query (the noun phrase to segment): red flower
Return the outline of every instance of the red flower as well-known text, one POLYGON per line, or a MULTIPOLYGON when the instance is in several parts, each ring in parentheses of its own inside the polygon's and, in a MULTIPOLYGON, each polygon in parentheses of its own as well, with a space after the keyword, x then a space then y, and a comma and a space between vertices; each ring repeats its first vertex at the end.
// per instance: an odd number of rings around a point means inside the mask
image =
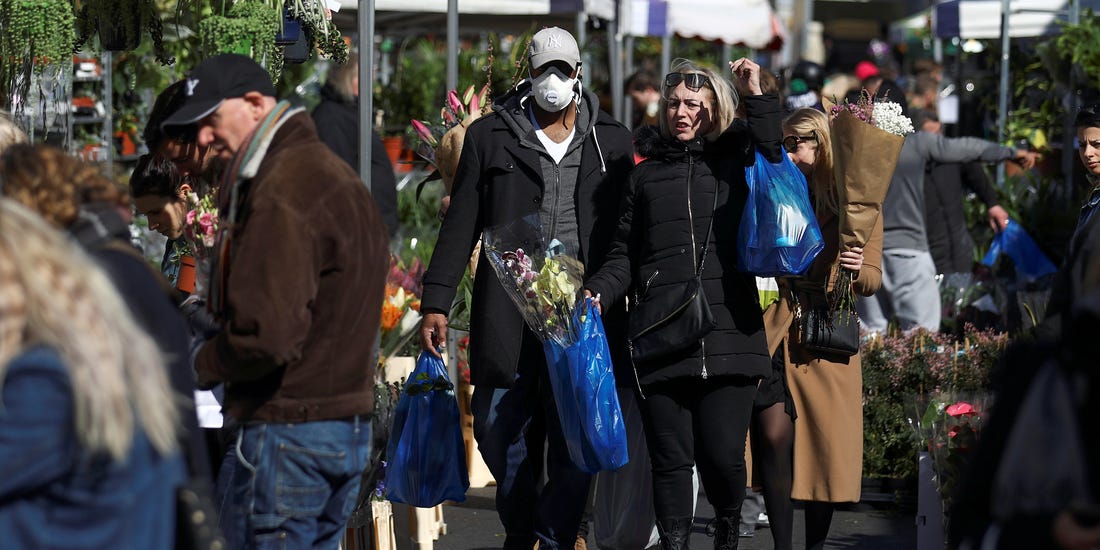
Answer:
POLYGON ((956 417, 967 415, 976 415, 978 412, 971 404, 961 401, 946 407, 945 411, 949 416, 956 417))

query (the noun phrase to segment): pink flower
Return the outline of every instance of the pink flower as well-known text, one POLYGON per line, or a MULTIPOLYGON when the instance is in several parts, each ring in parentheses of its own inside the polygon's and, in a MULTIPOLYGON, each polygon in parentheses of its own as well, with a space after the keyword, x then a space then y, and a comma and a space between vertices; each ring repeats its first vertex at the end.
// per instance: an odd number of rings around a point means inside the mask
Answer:
POLYGON ((215 220, 213 215, 208 212, 204 212, 198 215, 198 221, 199 225, 205 229, 212 230, 213 226, 215 220))
POLYGON ((206 226, 205 229, 204 235, 209 237, 213 237, 216 235, 216 231, 212 224, 211 226, 206 226))
POLYGON ((945 411, 949 416, 956 417, 966 415, 972 415, 977 414, 977 410, 970 404, 962 401, 960 401, 946 407, 945 411))
POLYGON ((192 225, 197 215, 196 210, 189 210, 187 214, 186 213, 186 218, 185 223, 188 225, 192 225))

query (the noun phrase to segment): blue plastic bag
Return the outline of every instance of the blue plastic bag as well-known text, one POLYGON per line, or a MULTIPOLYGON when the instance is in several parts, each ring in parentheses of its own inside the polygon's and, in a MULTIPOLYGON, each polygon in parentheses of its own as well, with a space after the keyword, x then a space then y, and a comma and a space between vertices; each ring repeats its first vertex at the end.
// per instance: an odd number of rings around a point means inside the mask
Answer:
POLYGON ((779 164, 772 164, 757 150, 755 165, 745 168, 749 191, 738 233, 738 269, 762 277, 798 276, 805 272, 824 247, 821 231, 810 202, 806 179, 784 153, 779 164))
POLYGON ((571 460, 580 469, 589 473, 605 470, 616 470, 628 462, 626 431, 616 389, 609 349, 600 314, 587 299, 574 310, 574 325, 577 329, 577 340, 566 348, 550 339, 543 343, 553 393, 564 436, 571 460))
POLYGON ((1024 229, 1016 222, 1009 220, 1005 228, 995 235, 989 250, 982 260, 983 265, 992 267, 1001 253, 1006 254, 1011 258, 1017 275, 1025 280, 1032 281, 1057 271, 1057 267, 1050 261, 1024 229))
POLYGON ((388 459, 385 476, 385 491, 387 500, 406 503, 423 508, 433 507, 447 500, 463 502, 469 485, 464 442, 462 437, 458 407, 455 393, 442 360, 425 350, 420 355, 398 402, 386 455, 388 459))

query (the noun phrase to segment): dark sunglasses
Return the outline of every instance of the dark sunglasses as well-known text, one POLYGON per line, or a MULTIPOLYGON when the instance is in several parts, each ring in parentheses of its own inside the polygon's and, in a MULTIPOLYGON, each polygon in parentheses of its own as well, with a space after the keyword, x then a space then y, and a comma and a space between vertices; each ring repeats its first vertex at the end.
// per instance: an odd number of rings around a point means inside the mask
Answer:
POLYGON ((710 86, 709 78, 706 75, 698 73, 670 73, 665 76, 665 86, 670 89, 674 88, 683 82, 688 89, 697 93, 703 86, 710 86))
POLYGON ((796 151, 799 143, 810 141, 817 141, 816 131, 812 131, 810 136, 800 136, 794 135, 783 137, 782 144, 786 151, 792 153, 796 151))

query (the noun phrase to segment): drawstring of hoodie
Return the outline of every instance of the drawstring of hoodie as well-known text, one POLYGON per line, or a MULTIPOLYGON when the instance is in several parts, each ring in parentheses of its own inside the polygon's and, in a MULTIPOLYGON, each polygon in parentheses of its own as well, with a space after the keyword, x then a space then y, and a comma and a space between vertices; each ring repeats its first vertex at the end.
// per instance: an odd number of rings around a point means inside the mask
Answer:
POLYGON ((593 139, 597 150, 601 165, 601 173, 606 174, 607 171, 602 150, 600 146, 595 125, 592 129, 593 139))

